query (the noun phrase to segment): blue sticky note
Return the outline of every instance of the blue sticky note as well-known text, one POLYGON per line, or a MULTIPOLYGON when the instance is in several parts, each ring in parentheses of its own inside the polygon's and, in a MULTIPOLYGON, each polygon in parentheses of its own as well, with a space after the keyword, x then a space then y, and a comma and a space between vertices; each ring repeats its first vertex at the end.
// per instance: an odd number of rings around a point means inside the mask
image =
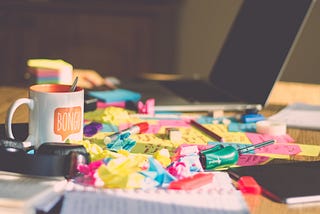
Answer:
POLYGON ((102 124, 103 126, 101 132, 118 132, 119 130, 117 126, 110 124, 102 124))
POLYGON ((203 124, 212 124, 214 119, 213 118, 213 117, 206 116, 202 116, 196 120, 198 123, 203 124))
POLYGON ((101 101, 106 102, 112 102, 131 101, 136 102, 140 100, 141 98, 141 94, 136 92, 124 89, 116 89, 112 90, 96 91, 89 91, 88 94, 93 97, 96 98, 101 101))
POLYGON ((136 141, 129 138, 128 138, 130 135, 130 133, 123 133, 119 135, 118 138, 107 145, 107 148, 112 151, 117 151, 122 149, 123 150, 131 151, 132 148, 136 145, 136 141))
POLYGON ((265 117, 263 115, 259 114, 244 114, 243 116, 242 114, 241 120, 242 122, 247 123, 253 123, 263 120, 265 120, 265 117))
POLYGON ((147 172, 140 171, 142 172, 139 172, 145 176, 154 176, 150 178, 154 179, 159 185, 159 186, 164 187, 174 180, 176 180, 177 179, 164 169, 162 165, 152 157, 150 157, 148 158, 149 162, 149 168, 147 172))
POLYGON ((256 124, 254 123, 245 123, 231 122, 228 126, 228 131, 231 132, 256 132, 256 124))
POLYGON ((214 118, 211 116, 202 116, 198 118, 197 117, 196 121, 201 124, 206 124, 221 123, 219 124, 223 123, 223 120, 226 119, 227 119, 233 122, 237 121, 236 118, 232 117, 226 117, 214 118))

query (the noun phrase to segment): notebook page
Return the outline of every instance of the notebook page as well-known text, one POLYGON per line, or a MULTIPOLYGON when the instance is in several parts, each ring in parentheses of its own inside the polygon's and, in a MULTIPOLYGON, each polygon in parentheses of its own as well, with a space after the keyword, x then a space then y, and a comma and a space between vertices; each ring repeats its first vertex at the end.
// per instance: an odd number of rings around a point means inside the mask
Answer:
POLYGON ((33 212, 37 208, 42 210, 44 204, 48 209, 53 208, 47 205, 55 206, 51 203, 54 199, 56 201, 61 197, 63 192, 66 185, 66 182, 64 178, 34 177, 20 174, 1 171, 0 174, 0 214, 4 209, 13 210, 23 210, 24 213, 33 212))
POLYGON ((282 121, 286 123, 288 127, 302 128, 320 130, 320 120, 317 118, 320 118, 320 106, 318 105, 313 105, 301 103, 295 103, 286 107, 276 114, 268 118, 272 120, 282 121))
POLYGON ((231 180, 227 174, 223 172, 219 172, 215 174, 212 185, 201 189, 190 191, 162 190, 109 190, 98 190, 90 188, 88 189, 75 187, 65 193, 64 201, 62 207, 61 214, 72 213, 76 213, 80 214, 85 213, 115 213, 120 214, 129 213, 176 214, 182 213, 185 214, 194 213, 203 214, 215 212, 224 213, 249 213, 247 206, 241 193, 233 187, 231 180))

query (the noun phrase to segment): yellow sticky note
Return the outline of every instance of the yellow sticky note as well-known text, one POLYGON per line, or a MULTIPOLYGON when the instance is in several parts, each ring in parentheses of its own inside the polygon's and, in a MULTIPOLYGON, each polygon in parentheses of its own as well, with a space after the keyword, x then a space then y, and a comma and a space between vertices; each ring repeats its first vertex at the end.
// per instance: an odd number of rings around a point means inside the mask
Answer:
POLYGON ((27 62, 28 69, 28 73, 26 73, 30 75, 37 81, 35 82, 41 84, 46 83, 51 83, 70 84, 72 83, 73 73, 73 67, 71 64, 64 61, 60 59, 29 59, 27 62))
POLYGON ((65 62, 64 60, 58 59, 53 59, 55 60, 49 59, 29 59, 27 62, 28 67, 46 68, 51 69, 56 69, 58 70, 66 68, 73 70, 73 66, 69 63, 65 62))
POLYGON ((219 135, 225 135, 223 134, 228 133, 228 129, 226 125, 222 124, 203 124, 203 126, 204 126, 211 131, 219 135))
POLYGON ((301 144, 297 144, 300 146, 301 152, 296 155, 310 156, 317 157, 318 157, 320 152, 320 146, 316 145, 311 145, 301 144))
POLYGON ((222 136, 224 140, 224 142, 235 142, 243 144, 251 144, 251 142, 248 138, 245 133, 241 132, 227 132, 222 135, 222 136))
POLYGON ((255 155, 258 155, 265 156, 276 159, 282 159, 289 160, 290 158, 290 156, 289 155, 277 154, 273 154, 267 153, 269 154, 260 153, 255 155))
POLYGON ((110 106, 110 107, 105 108, 101 109, 98 109, 94 111, 86 112, 83 117, 87 120, 116 125, 124 124, 128 123, 132 124, 134 123, 141 122, 142 121, 137 118, 133 118, 129 116, 130 112, 123 108, 110 106))
POLYGON ((132 148, 131 152, 134 153, 150 154, 154 154, 157 151, 163 149, 168 149, 169 153, 173 153, 178 145, 171 141, 166 139, 163 139, 163 137, 153 134, 141 134, 137 135, 133 135, 129 137, 136 141, 136 145, 132 148))

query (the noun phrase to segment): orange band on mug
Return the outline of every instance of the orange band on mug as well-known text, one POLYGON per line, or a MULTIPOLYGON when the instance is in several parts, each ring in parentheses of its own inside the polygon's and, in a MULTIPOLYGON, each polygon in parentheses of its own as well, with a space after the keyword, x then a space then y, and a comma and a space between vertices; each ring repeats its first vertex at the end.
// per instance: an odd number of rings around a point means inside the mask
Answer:
MULTIPOLYGON (((70 85, 52 84, 37 84, 39 85, 34 85, 30 87, 31 90, 39 92, 57 92, 55 93, 64 92, 70 92, 70 85)), ((80 87, 76 87, 75 91, 78 91, 83 90, 80 87)))

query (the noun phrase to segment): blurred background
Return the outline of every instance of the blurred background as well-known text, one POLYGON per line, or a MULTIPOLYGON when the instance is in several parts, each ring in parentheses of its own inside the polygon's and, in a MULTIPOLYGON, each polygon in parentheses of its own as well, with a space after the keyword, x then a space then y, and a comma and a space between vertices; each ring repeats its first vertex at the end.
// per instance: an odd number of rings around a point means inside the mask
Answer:
MULTIPOLYGON (((115 76, 121 78, 134 76, 144 73, 164 73, 168 74, 177 73, 192 77, 202 77, 208 74, 217 57, 233 21, 243 0, 203 0, 199 1, 191 0, 0 0, 0 70, 3 77, 0 81, 1 85, 21 83, 25 81, 26 61, 31 58, 62 59, 70 63, 76 68, 97 70, 102 76, 115 76)), ((281 80, 299 82, 320 83, 320 3, 317 2, 285 70, 281 80)))

